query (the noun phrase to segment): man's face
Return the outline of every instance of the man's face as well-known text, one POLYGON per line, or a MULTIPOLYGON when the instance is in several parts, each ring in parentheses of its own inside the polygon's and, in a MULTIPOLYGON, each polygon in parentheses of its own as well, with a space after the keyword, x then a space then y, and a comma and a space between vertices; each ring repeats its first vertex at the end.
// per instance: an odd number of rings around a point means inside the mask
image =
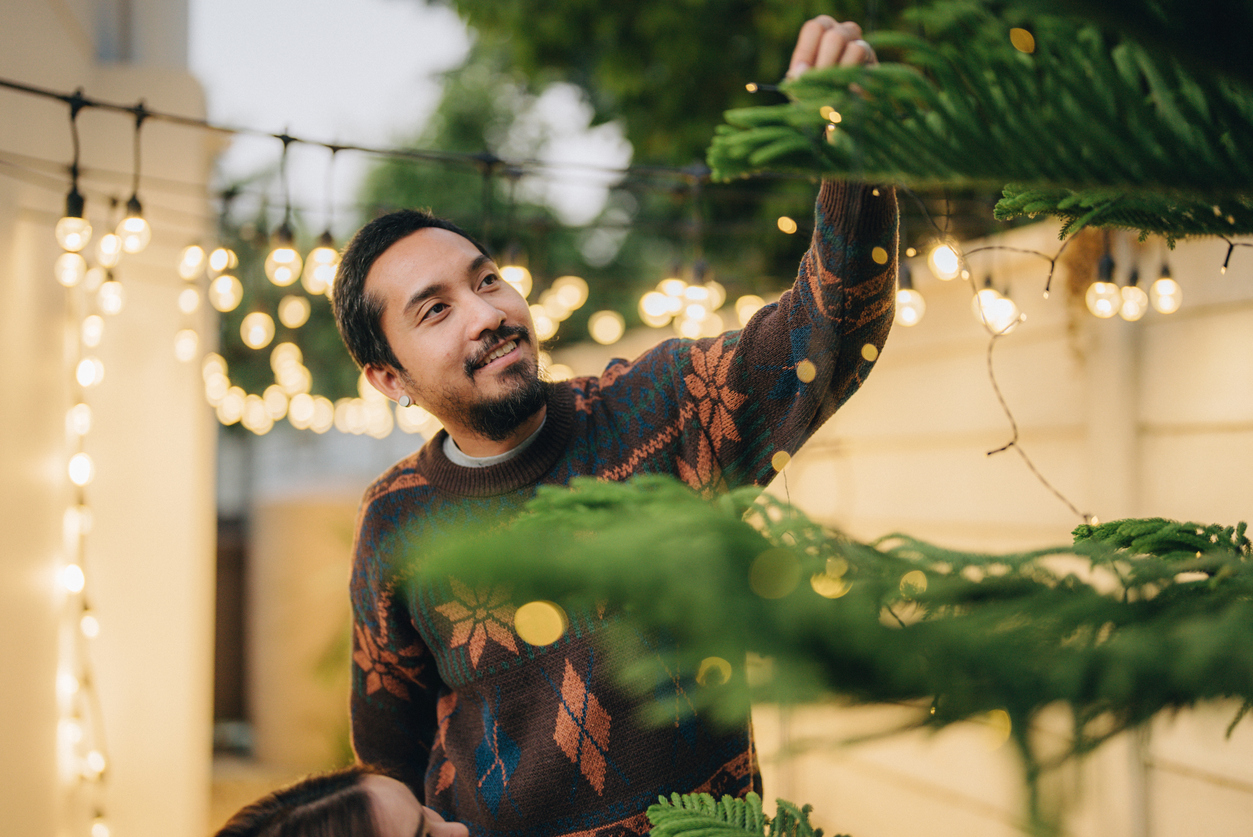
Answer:
POLYGON ((467 429, 487 438, 502 439, 543 404, 543 387, 538 381, 537 349, 529 308, 521 295, 500 278, 497 266, 464 237, 442 228, 424 228, 396 242, 375 261, 366 278, 365 293, 383 300, 382 329, 403 370, 366 367, 371 383, 394 399, 405 393, 442 420, 456 439, 457 429, 467 429))

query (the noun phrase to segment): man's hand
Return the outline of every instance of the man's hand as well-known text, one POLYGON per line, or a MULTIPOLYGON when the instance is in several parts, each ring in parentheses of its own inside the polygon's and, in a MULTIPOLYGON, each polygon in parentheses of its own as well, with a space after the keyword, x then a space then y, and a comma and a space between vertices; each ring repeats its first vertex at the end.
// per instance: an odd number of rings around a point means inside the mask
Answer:
POLYGON ((853 22, 838 22, 828 15, 821 15, 808 21, 802 26, 786 77, 792 80, 810 69, 837 66, 852 66, 860 64, 877 64, 877 58, 868 43, 862 39, 862 31, 859 25, 853 22))

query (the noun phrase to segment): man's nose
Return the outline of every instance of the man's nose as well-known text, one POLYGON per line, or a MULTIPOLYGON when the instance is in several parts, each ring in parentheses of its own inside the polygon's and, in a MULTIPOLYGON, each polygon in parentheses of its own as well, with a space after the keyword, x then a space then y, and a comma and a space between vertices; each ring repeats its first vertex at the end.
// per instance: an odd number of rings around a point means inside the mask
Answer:
POLYGON ((505 312, 487 300, 476 296, 471 304, 471 339, 479 339, 484 335, 496 330, 506 321, 507 317, 505 312))

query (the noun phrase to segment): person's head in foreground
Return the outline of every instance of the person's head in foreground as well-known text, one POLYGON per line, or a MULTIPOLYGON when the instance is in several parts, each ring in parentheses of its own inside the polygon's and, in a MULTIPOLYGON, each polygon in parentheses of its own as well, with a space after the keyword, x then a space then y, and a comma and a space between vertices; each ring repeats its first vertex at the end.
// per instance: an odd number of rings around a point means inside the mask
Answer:
POLYGON ((261 798, 238 811, 217 833, 217 837, 468 837, 468 829, 462 824, 445 822, 436 812, 421 805, 405 784, 362 764, 338 770, 310 776, 261 798))
POLYGON ((458 445, 469 455, 489 455, 507 450, 540 426, 548 389, 538 374, 538 348, 528 304, 521 294, 504 281, 484 247, 452 223, 419 210, 402 210, 373 220, 358 231, 345 250, 334 282, 333 301, 337 325, 348 350, 374 387, 393 400, 419 404, 440 419, 458 445))

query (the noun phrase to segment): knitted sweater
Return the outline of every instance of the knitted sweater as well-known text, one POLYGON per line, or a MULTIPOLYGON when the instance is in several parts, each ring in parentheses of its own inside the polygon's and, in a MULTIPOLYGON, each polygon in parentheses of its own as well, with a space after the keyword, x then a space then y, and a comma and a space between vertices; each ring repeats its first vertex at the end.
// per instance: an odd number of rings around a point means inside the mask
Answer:
POLYGON ((744 485, 765 485, 776 472, 771 458, 781 451, 791 454, 858 388, 884 343, 893 314, 896 265, 896 199, 892 190, 824 182, 817 203, 815 232, 793 288, 757 313, 743 330, 708 339, 666 341, 630 363, 614 359, 600 377, 578 378, 552 386, 543 428, 532 444, 515 459, 480 469, 455 466, 443 454, 443 433, 380 477, 364 496, 355 539, 351 594, 353 614, 352 730, 355 754, 400 778, 446 819, 466 823, 474 837, 530 837, 644 834, 650 829, 643 810, 661 794, 698 792, 739 795, 761 787, 749 729, 717 729, 691 713, 687 695, 697 687, 690 672, 670 671, 659 654, 655 700, 674 712, 675 723, 660 728, 640 720, 641 698, 620 689, 611 673, 627 651, 608 640, 604 615, 572 613, 569 631, 551 646, 531 646, 516 635, 507 588, 474 589, 455 578, 413 586, 396 584, 399 561, 439 529, 520 508, 541 485, 564 485, 578 475, 620 480, 642 473, 670 474, 709 494, 744 485))

